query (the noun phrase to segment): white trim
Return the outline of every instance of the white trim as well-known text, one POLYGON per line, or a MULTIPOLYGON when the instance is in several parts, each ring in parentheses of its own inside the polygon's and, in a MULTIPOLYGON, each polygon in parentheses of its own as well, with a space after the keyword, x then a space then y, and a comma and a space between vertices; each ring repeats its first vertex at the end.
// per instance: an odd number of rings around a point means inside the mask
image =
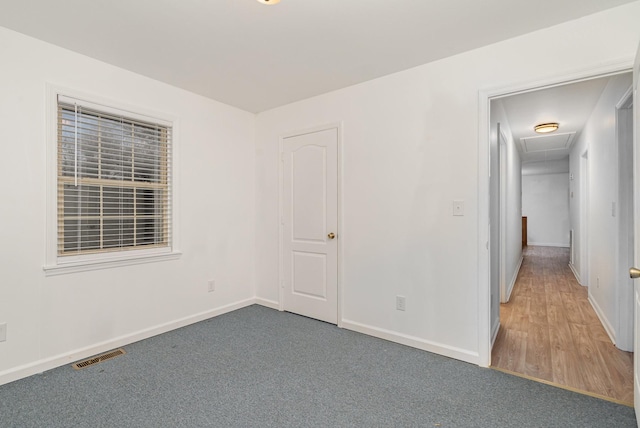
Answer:
POLYGON ((284 142, 285 135, 281 135, 279 138, 279 146, 277 158, 278 166, 278 285, 278 311, 284 311, 284 279, 283 253, 284 249, 283 244, 284 224, 283 200, 284 196, 283 192, 284 192, 284 142))
POLYGON ((491 286, 490 282, 491 260, 489 248, 490 232, 490 143, 490 92, 480 90, 479 95, 479 103, 478 110, 479 114, 478 129, 478 235, 477 240, 478 262, 478 292, 477 296, 478 306, 478 366, 489 367, 491 363, 491 286))
POLYGON ((634 265, 633 252, 629 245, 633 246, 634 227, 633 208, 629 202, 633 202, 633 180, 626 180, 628 172, 633 174, 633 85, 630 86, 616 105, 615 116, 616 125, 615 130, 617 166, 616 182, 617 194, 616 221, 617 225, 616 246, 616 262, 617 266, 615 278, 616 311, 615 309, 617 346, 621 350, 633 352, 634 332, 634 289, 633 282, 628 273, 628 268, 634 265))
POLYGON ((256 299, 252 298, 227 305, 211 310, 192 315, 132 333, 113 339, 40 360, 0 372, 0 385, 4 384, 49 370, 82 359, 116 348, 121 347, 145 339, 195 323, 246 307, 256 303, 256 299))
POLYGON ((582 283, 579 275, 576 268, 575 267, 572 263, 567 264, 573 273, 578 283, 578 284, 583 285, 582 283))
POLYGON ((342 328, 371 336, 430 352, 463 361, 475 364, 479 364, 478 354, 472 351, 450 346, 436 342, 430 341, 396 332, 367 325, 350 320, 344 319, 342 328))
POLYGON ((179 119, 170 115, 127 104, 96 95, 86 93, 47 82, 45 86, 46 101, 46 183, 46 240, 44 270, 47 276, 56 275, 144 263, 174 260, 181 257, 179 241, 179 170, 179 119), (74 258, 58 257, 57 250, 57 200, 58 196, 57 181, 57 114, 59 97, 66 100, 73 99, 85 104, 122 112, 147 121, 151 120, 172 127, 171 154, 170 166, 171 170, 171 199, 169 203, 171 210, 171 247, 165 248, 143 249, 73 257, 74 258))
POLYGON ((568 243, 547 243, 531 242, 527 242, 527 246, 536 246, 549 247, 570 248, 570 244, 568 243))
POLYGON ((596 66, 577 69, 571 72, 555 75, 551 75, 540 79, 515 83, 511 85, 501 85, 484 88, 480 92, 487 94, 489 99, 496 99, 524 93, 534 92, 541 89, 545 89, 564 85, 574 83, 631 72, 633 68, 634 56, 625 56, 610 61, 606 61, 596 66))
POLYGON ((633 85, 631 85, 615 106, 616 110, 632 108, 633 106, 633 85))
POLYGON ((277 301, 266 299, 256 297, 255 302, 258 306, 259 305, 276 310, 280 310, 279 303, 278 301, 277 301))
POLYGON ((580 183, 579 181, 580 197, 578 210, 579 222, 580 258, 581 278, 584 278, 583 285, 588 286, 590 276, 589 267, 590 260, 589 247, 589 241, 590 237, 589 228, 589 172, 590 171, 588 154, 589 148, 589 142, 587 140, 585 149, 583 153, 579 155, 579 165, 580 183))
POLYGON ((611 75, 627 72, 633 68, 634 60, 633 55, 598 64, 600 65, 578 69, 572 72, 550 76, 540 79, 513 84, 482 88, 478 92, 478 213, 478 233, 477 238, 478 260, 478 365, 485 367, 491 366, 491 322, 490 255, 488 251, 489 231, 489 195, 490 127, 490 100, 520 93, 530 92, 540 89, 611 75))
POLYGON ((499 265, 498 269, 499 275, 500 294, 499 301, 508 301, 507 272, 507 192, 507 147, 508 141, 502 127, 498 124, 498 152, 499 166, 498 170, 499 198, 499 204, 498 234, 499 265))
POLYGON ((344 219, 345 219, 343 210, 344 204, 343 182, 344 172, 344 147, 343 143, 344 133, 344 123, 341 121, 335 124, 337 127, 338 149, 337 160, 338 164, 337 169, 337 181, 338 185, 337 194, 338 224, 337 226, 339 239, 337 243, 338 249, 338 264, 337 268, 338 282, 338 319, 337 326, 343 328, 343 318, 344 286, 344 268, 345 264, 343 259, 344 251, 345 234, 344 219))
POLYGON ((123 257, 99 260, 81 261, 71 264, 72 263, 47 266, 42 267, 46 276, 53 276, 81 272, 119 267, 156 262, 160 262, 179 259, 183 253, 177 252, 172 252, 156 254, 145 254, 132 257, 127 257, 127 252, 123 252, 123 257))
POLYGON ((519 260, 516 268, 513 274, 512 278, 508 287, 507 286, 506 300, 502 303, 507 303, 510 299, 513 289, 517 280, 518 275, 522 265, 525 256, 521 256, 519 260))
POLYGON ((283 165, 284 139, 332 129, 336 129, 337 133, 337 232, 338 239, 337 244, 337 326, 343 328, 343 314, 342 310, 343 306, 342 302, 344 291, 342 286, 343 282, 343 270, 344 262, 343 258, 344 224, 343 226, 344 217, 342 209, 344 201, 343 196, 343 179, 344 175, 343 154, 343 122, 341 121, 281 134, 279 138, 278 167, 278 204, 279 208, 278 223, 279 230, 278 261, 278 298, 279 300, 277 309, 284 312, 284 294, 283 283, 284 279, 283 260, 283 247, 284 231, 282 219, 283 219, 283 194, 284 176, 283 165))
POLYGON ((591 294, 592 293, 588 293, 588 300, 595 312, 608 335, 611 340, 615 345, 616 341, 615 336, 615 331, 608 319, 606 317, 604 313, 595 300, 591 294))
POLYGON ((492 332, 491 343, 492 349, 495 342, 501 326, 499 317, 497 317, 494 322, 493 326, 492 327, 492 332))

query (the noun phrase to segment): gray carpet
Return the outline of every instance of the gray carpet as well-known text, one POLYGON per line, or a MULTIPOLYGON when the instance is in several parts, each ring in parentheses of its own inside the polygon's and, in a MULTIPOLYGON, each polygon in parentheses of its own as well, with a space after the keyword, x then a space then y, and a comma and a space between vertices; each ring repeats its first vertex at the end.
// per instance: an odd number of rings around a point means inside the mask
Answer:
POLYGON ((126 346, 127 355, 78 371, 66 366, 0 387, 0 427, 12 427, 365 427, 637 427, 633 409, 352 332, 310 319, 257 306, 253 306, 126 346))

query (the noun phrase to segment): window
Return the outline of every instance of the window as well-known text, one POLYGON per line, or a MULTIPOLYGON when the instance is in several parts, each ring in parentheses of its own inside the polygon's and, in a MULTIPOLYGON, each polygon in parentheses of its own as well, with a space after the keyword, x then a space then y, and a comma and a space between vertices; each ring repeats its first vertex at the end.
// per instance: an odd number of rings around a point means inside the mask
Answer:
POLYGON ((60 95, 56 96, 56 169, 55 262, 48 261, 49 268, 69 263, 73 264, 94 263, 148 256, 171 252, 172 242, 172 161, 172 123, 60 95))

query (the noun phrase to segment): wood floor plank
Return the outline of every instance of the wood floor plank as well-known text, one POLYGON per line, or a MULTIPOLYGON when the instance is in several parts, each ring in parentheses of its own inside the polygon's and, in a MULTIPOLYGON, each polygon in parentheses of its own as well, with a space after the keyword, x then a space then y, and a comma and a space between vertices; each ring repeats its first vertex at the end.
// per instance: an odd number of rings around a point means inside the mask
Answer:
POLYGON ((529 330, 527 336, 527 340, 525 360, 525 374, 534 377, 551 381, 553 378, 552 372, 551 351, 549 331, 547 323, 533 322, 529 324, 529 330))
POLYGON ((511 330, 506 330, 503 345, 501 352, 501 357, 502 367, 508 370, 521 373, 525 372, 526 363, 525 358, 526 356, 527 336, 526 332, 511 330))
POLYGON ((578 366, 576 366, 572 355, 572 351, 567 351, 562 349, 552 350, 552 370, 553 382, 563 385, 571 386, 581 390, 586 390, 582 374, 578 366))
POLYGON ((584 319, 581 308, 579 304, 576 300, 576 296, 572 293, 560 293, 561 295, 563 304, 566 310, 567 319, 572 323, 577 324, 584 324, 584 319))
POLYGON ((618 400, 633 404, 633 354, 618 350, 613 344, 588 300, 588 289, 578 283, 568 266, 568 248, 526 247, 523 263, 513 290, 510 302, 500 305, 501 327, 492 352, 492 362, 493 366, 618 400))
POLYGON ((529 314, 531 305, 531 298, 529 297, 520 296, 515 299, 517 303, 517 310, 515 307, 511 314, 510 319, 510 324, 508 324, 508 329, 524 333, 528 333, 528 327, 530 320, 529 314))
POLYGON ((583 364, 590 369, 583 371, 583 375, 585 384, 589 390, 597 390, 602 392, 602 395, 611 396, 615 396, 615 389, 611 383, 606 365, 598 351, 595 342, 589 335, 589 327, 585 325, 570 323, 570 326, 577 351, 576 358, 583 364))

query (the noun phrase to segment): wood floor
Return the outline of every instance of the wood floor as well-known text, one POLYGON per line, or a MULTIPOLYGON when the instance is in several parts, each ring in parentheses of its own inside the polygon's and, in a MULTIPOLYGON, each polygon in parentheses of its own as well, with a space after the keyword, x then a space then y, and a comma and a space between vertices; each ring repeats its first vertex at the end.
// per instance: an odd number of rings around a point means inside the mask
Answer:
POLYGON ((498 368, 594 394, 632 405, 633 401, 633 353, 619 351, 612 343, 587 299, 587 288, 579 285, 568 266, 570 251, 566 248, 538 247, 525 247, 523 263, 509 303, 501 304, 500 313, 501 326, 492 351, 492 365, 498 368))

